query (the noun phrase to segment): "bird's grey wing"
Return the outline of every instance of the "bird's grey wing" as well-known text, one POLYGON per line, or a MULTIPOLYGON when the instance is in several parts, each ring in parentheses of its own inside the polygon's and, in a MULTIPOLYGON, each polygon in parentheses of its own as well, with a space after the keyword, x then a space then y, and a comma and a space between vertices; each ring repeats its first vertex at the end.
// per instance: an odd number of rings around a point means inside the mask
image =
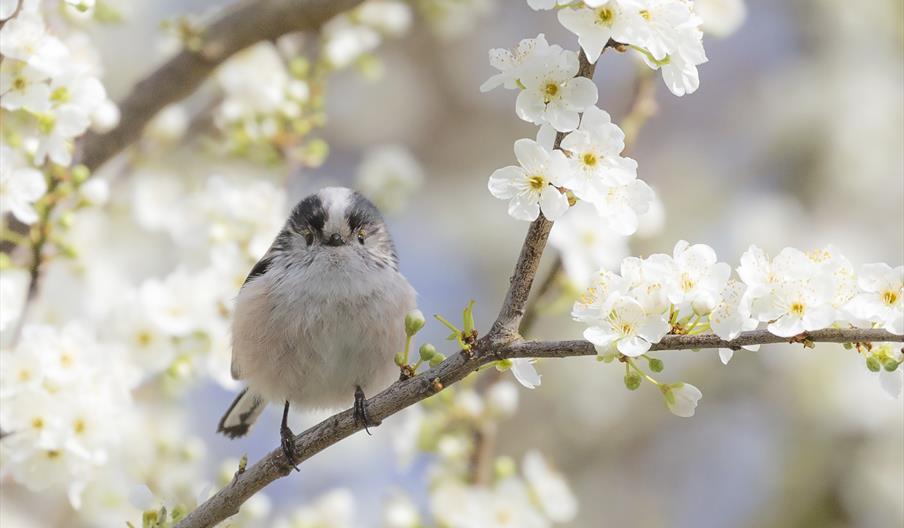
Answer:
MULTIPOLYGON (((273 262, 275 256, 272 251, 268 251, 252 268, 242 285, 241 290, 245 290, 251 282, 263 275, 269 270, 273 262)), ((239 380, 241 375, 236 361, 235 346, 233 343, 233 349, 230 372, 233 379, 239 380)))
POLYGON ((260 276, 266 273, 272 264, 274 256, 271 252, 269 252, 257 262, 250 271, 243 284, 243 288, 251 281, 260 276))

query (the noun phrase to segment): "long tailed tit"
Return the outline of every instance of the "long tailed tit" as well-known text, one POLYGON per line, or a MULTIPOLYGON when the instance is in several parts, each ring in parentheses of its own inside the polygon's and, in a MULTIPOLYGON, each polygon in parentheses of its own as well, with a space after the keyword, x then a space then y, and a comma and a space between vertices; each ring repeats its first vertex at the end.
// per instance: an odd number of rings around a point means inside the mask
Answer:
POLYGON ((405 347, 404 315, 415 307, 416 292, 400 273, 394 246, 381 215, 373 204, 350 188, 326 188, 299 201, 267 253, 252 269, 237 296, 232 331, 232 376, 248 386, 238 395, 219 423, 218 431, 232 438, 244 436, 269 402, 284 403, 280 440, 289 464, 295 465, 293 434, 287 422, 290 404, 303 408, 335 408, 346 404, 354 394, 355 421, 370 426, 364 394, 387 387, 398 372, 392 357, 405 347))

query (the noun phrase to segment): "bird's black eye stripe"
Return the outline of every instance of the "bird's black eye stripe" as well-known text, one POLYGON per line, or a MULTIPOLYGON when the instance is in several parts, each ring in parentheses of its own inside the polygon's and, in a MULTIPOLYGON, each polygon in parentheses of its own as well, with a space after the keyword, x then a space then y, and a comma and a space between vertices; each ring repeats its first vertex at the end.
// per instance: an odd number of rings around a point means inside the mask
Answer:
POLYGON ((298 203, 292 212, 289 222, 292 229, 296 232, 302 234, 307 238, 304 230, 311 231, 322 232, 326 221, 326 212, 319 196, 315 194, 307 197, 298 203))
POLYGON ((349 228, 354 232, 369 225, 378 225, 382 220, 379 210, 368 200, 358 193, 354 193, 351 204, 346 215, 349 228))

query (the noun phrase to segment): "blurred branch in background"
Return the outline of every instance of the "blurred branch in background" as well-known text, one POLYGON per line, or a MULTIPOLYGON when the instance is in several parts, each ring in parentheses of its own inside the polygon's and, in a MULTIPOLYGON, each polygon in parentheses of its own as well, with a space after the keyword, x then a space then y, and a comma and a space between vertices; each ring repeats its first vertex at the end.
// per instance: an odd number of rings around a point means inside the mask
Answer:
POLYGON ((185 49, 138 83, 132 93, 119 103, 121 118, 118 126, 103 134, 88 133, 82 142, 80 163, 94 170, 139 138, 146 124, 164 107, 193 93, 217 66, 234 54, 251 45, 264 40, 273 40, 288 33, 315 30, 331 18, 360 4, 362 0, 265 0, 242 2, 201 31, 202 41, 198 49, 185 49))

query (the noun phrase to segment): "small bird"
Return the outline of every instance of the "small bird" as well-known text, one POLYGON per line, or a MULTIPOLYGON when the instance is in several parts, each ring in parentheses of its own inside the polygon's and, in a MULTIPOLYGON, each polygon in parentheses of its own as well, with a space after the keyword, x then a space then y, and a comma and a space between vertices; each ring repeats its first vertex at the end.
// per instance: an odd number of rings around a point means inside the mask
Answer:
POLYGON ((416 292, 398 269, 398 259, 388 229, 378 209, 362 195, 348 188, 328 187, 299 201, 268 251, 252 269, 237 295, 232 330, 232 352, 231 375, 247 384, 219 422, 218 431, 233 439, 245 435, 269 402, 284 403, 280 433, 282 449, 289 463, 295 468, 294 435, 288 425, 289 404, 308 409, 338 408, 354 397, 355 422, 365 426, 378 425, 369 421, 364 394, 387 387, 399 371, 392 358, 405 347, 405 315, 416 307, 416 292))

